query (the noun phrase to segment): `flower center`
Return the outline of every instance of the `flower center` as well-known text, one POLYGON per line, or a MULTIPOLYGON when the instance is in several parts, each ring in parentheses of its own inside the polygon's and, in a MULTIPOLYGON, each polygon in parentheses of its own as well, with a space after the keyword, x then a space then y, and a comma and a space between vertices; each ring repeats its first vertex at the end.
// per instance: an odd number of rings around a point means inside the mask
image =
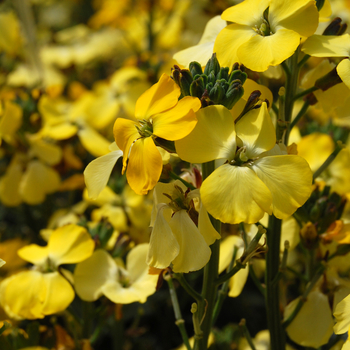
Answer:
POLYGON ((153 127, 151 122, 149 121, 144 120, 140 120, 139 122, 140 126, 136 125, 136 127, 138 131, 142 138, 143 137, 149 137, 153 135, 153 127))
POLYGON ((273 34, 271 30, 270 25, 268 21, 268 9, 269 11, 268 7, 264 12, 263 16, 261 18, 261 23, 254 26, 256 27, 253 28, 259 35, 264 36, 268 36, 273 34))
POLYGON ((234 159, 230 160, 229 163, 231 165, 240 166, 248 162, 249 160, 249 159, 246 154, 246 147, 244 146, 240 148, 239 148, 236 153, 234 159))

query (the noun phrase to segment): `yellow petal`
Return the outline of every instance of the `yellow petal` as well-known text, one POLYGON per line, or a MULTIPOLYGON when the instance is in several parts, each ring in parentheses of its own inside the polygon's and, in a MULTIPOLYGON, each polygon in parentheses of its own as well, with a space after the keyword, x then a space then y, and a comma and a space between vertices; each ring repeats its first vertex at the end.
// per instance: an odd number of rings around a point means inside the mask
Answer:
POLYGON ((76 263, 87 259, 93 252, 95 244, 90 235, 84 227, 72 224, 70 224, 57 228, 51 235, 48 244, 49 256, 51 261, 53 261, 56 265, 76 263))
MULTIPOLYGON (((233 254, 235 247, 240 249, 244 247, 244 243, 241 237, 233 235, 229 235, 231 236, 228 236, 220 242, 220 251, 219 266, 219 270, 218 268, 219 273, 223 272, 229 265, 233 257, 233 254)), ((236 259, 239 258, 242 253, 242 250, 241 253, 237 252, 236 257, 236 259)))
POLYGON ((194 97, 186 96, 178 102, 178 104, 173 108, 163 113, 153 116, 153 134, 164 139, 173 141, 178 140, 188 135, 193 129, 197 123, 197 119, 195 113, 201 108, 201 103, 199 99, 194 97))
POLYGON ((181 272, 185 273, 198 270, 204 267, 209 261, 211 254, 211 250, 200 233, 198 229, 190 218, 185 210, 181 210, 174 213, 169 223, 173 233, 180 247, 179 253, 173 261, 173 268, 174 272, 181 272))
POLYGON ((340 77, 346 86, 350 89, 350 60, 348 59, 344 59, 338 64, 337 68, 337 72, 340 77))
POLYGON ((254 25, 261 22, 261 17, 264 12, 270 4, 270 0, 251 0, 247 1, 244 1, 234 6, 227 8, 222 14, 222 19, 228 21, 237 23, 247 25, 254 27, 254 25))
POLYGON ((23 174, 22 166, 20 160, 15 156, 8 167, 5 174, 0 181, 0 199, 2 203, 6 206, 12 207, 18 205, 22 202, 22 198, 19 191, 19 188, 23 174))
POLYGON ((292 30, 303 36, 307 37, 311 35, 316 31, 318 24, 319 14, 314 1, 306 0, 297 0, 290 2, 286 2, 282 0, 273 0, 270 5, 268 19, 272 29, 276 29, 280 27, 292 30))
POLYGON ((232 159, 236 150, 236 137, 234 121, 232 116, 228 109, 220 105, 215 106, 211 106, 201 109, 197 113, 198 123, 192 132, 186 137, 175 142, 176 150, 180 158, 189 162, 196 163, 201 163, 210 161, 216 159, 232 159))
POLYGON ((52 143, 47 142, 41 139, 37 139, 31 138, 33 139, 29 139, 31 144, 31 147, 30 152, 32 157, 36 156, 47 164, 50 165, 54 165, 60 162, 60 161, 62 157, 62 151, 60 147, 52 143))
MULTIPOLYGON (((263 85, 259 84, 253 80, 248 78, 244 84, 244 94, 241 98, 247 101, 252 92, 258 89, 261 93, 260 99, 265 101, 265 99, 269 101, 269 109, 272 105, 273 101, 273 96, 271 90, 267 87, 263 85)), ((235 106, 233 109, 236 109, 236 104, 235 106)))
POLYGON ((131 150, 126 174, 129 185, 136 193, 141 195, 145 194, 155 186, 159 179, 161 174, 163 165, 162 158, 154 143, 153 139, 150 136, 136 141, 131 150))
POLYGON ((170 210, 166 204, 160 204, 157 208, 157 215, 155 219, 150 239, 148 255, 147 256, 147 264, 153 267, 163 269, 169 266, 171 263, 179 253, 180 247, 170 227, 168 222, 164 216, 164 210, 167 210, 169 215, 170 210))
POLYGON ((90 199, 96 199, 107 184, 111 173, 118 159, 123 156, 123 152, 119 150, 109 153, 96 159, 89 163, 84 172, 84 177, 90 199))
POLYGON ((255 35, 245 42, 241 44, 237 50, 237 55, 240 62, 250 69, 258 72, 262 72, 267 70, 269 66, 277 66, 292 55, 300 44, 300 35, 293 31, 286 29, 280 29, 270 36, 265 36, 255 35))
POLYGON ((218 60, 221 66, 227 67, 231 67, 235 62, 242 63, 237 53, 238 48, 247 41, 255 35, 257 35, 255 31, 251 27, 238 24, 231 24, 224 28, 218 35, 215 41, 214 46, 214 51, 217 55, 218 60))
POLYGON ((3 137, 7 135, 8 136, 12 136, 18 129, 21 126, 22 122, 22 114, 23 114, 22 110, 17 104, 13 103, 10 101, 6 101, 5 103, 3 115, 0 118, 0 135, 3 137))
POLYGON ((88 152, 96 157, 102 156, 108 153, 109 153, 109 149, 110 141, 109 141, 94 129, 86 125, 85 126, 81 128, 78 132, 78 136, 81 142, 84 147, 88 152))
POLYGON ((228 296, 234 298, 240 295, 244 287, 248 277, 249 273, 249 266, 247 263, 247 266, 239 271, 230 279, 229 284, 229 289, 228 296))
POLYGON ((19 190, 23 200, 24 201, 29 204, 34 205, 41 203, 44 201, 47 194, 54 192, 59 189, 60 182, 60 178, 58 173, 53 169, 45 165, 38 160, 34 160, 29 163, 27 169, 22 178, 19 190))
POLYGON ((238 137, 243 141, 243 145, 247 147, 246 153, 249 159, 253 159, 262 153, 267 151, 273 148, 276 142, 275 129, 268 111, 265 101, 259 109, 253 109, 244 115, 236 124, 236 132, 238 137))
POLYGON ((26 319, 33 319, 42 318, 46 315, 41 311, 45 296, 45 286, 42 275, 39 271, 24 271, 3 280, 0 286, 0 301, 1 305, 10 317, 26 319))
POLYGON ((306 40, 302 47, 302 51, 307 54, 312 56, 319 57, 349 57, 350 53, 350 34, 345 34, 340 36, 332 36, 314 35, 306 40))
POLYGON ((208 214, 203 204, 201 202, 198 218, 198 228, 200 232, 203 236, 207 244, 209 245, 213 244, 216 240, 221 238, 221 235, 216 231, 211 222, 208 214))
POLYGON ((35 244, 31 244, 31 245, 26 246, 18 250, 17 254, 23 259, 33 264, 40 265, 42 264, 47 260, 49 252, 47 248, 48 247, 45 247, 39 246, 35 244))
POLYGON ((91 216, 93 221, 98 222, 104 218, 108 219, 108 220, 112 225, 115 230, 122 231, 126 231, 128 230, 128 226, 127 219, 124 208, 116 206, 112 204, 106 204, 99 208, 92 211, 91 216))
POLYGON ((273 212, 275 216, 281 219, 285 219, 294 213, 296 209, 303 205, 310 196, 312 189, 312 172, 307 162, 301 157, 293 155, 283 155, 279 156, 269 156, 256 160, 251 167, 255 171, 257 175, 271 191, 273 212))
POLYGON ((123 167, 122 174, 125 171, 127 162, 131 147, 134 141, 141 137, 135 126, 135 122, 127 119, 118 118, 115 122, 113 129, 114 136, 117 146, 122 150, 124 155, 123 160, 123 167))
POLYGON ((46 315, 54 314, 62 311, 66 309, 70 304, 73 300, 75 295, 74 291, 71 285, 60 273, 56 271, 57 272, 43 274, 43 282, 45 286, 45 291, 46 293, 44 302, 42 306, 42 312, 46 315))
POLYGON ((337 334, 342 334, 348 331, 348 330, 350 326, 350 295, 348 295, 348 296, 338 303, 335 309, 334 313, 334 317, 335 317, 337 322, 334 327, 334 333, 337 334))
POLYGON ((94 252, 92 256, 77 265, 74 272, 74 283, 76 291, 80 298, 86 301, 92 301, 96 300, 103 295, 102 286, 110 281, 113 281, 117 278, 118 268, 115 262, 109 254, 104 249, 99 249, 94 252))
POLYGON ((159 113, 163 112, 173 107, 177 104, 180 93, 180 89, 176 83, 167 75, 163 74, 160 78, 158 82, 140 96, 136 103, 135 112, 136 118, 141 119, 148 119, 152 116, 159 113))
POLYGON ((256 175, 250 168, 233 166, 225 164, 215 170, 203 183, 200 190, 203 204, 209 213, 214 217, 225 223, 237 224, 241 222, 254 223, 260 220, 263 216, 265 212, 271 213, 272 196, 269 190, 266 186, 256 175))
MULTIPOLYGON (((317 291, 312 291, 308 296, 306 301, 292 322, 286 329, 289 337, 298 344, 307 347, 318 348, 322 345, 327 343, 333 332, 333 321, 331 311, 329 305, 327 296, 317 291)), ((286 307, 284 315, 285 320, 293 312, 299 299, 295 299, 286 307)))
POLYGON ((181 51, 177 52, 173 57, 177 62, 185 67, 188 67, 190 62, 194 61, 199 62, 201 66, 205 66, 207 62, 211 57, 213 53, 214 43, 217 36, 222 29, 226 27, 226 21, 220 18, 220 16, 216 16, 209 20, 205 28, 203 35, 198 44, 194 46, 181 51))

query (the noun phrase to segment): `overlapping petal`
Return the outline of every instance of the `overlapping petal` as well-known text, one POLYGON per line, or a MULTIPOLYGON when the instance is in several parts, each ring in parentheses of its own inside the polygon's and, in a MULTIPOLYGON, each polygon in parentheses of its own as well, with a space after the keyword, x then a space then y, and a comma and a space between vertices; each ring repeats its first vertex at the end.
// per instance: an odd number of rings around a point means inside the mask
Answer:
POLYGON ((196 163, 201 163, 210 161, 216 159, 231 159, 234 157, 236 149, 236 137, 234 121, 232 116, 228 109, 223 106, 218 105, 216 106, 210 106, 200 110, 197 113, 198 122, 192 133, 182 139, 175 142, 175 146, 178 154, 181 158, 189 162, 196 163))
POLYGON ((350 60, 348 59, 343 59, 338 65, 336 69, 339 76, 346 86, 350 89, 350 60))
POLYGON ((178 140, 188 135, 194 128, 197 123, 197 119, 195 113, 201 108, 201 103, 199 99, 194 97, 186 96, 180 100, 174 108, 172 108, 167 111, 152 117, 153 123, 153 134, 164 139, 173 141, 178 140))
MULTIPOLYGON (((163 112, 173 107, 177 104, 180 93, 180 89, 176 83, 167 75, 163 74, 158 82, 140 96, 136 103, 135 112, 135 117, 139 119, 148 119, 152 116, 159 113, 163 112)), ((122 148, 117 141, 118 146, 122 149, 122 148)))

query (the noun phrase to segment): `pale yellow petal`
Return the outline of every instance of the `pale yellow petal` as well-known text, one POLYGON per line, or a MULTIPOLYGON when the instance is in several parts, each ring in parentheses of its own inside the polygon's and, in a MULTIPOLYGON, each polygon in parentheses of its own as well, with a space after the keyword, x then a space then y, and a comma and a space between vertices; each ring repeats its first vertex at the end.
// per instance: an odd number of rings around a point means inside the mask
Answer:
POLYGON ((197 113, 198 123, 192 132, 186 137, 175 142, 176 151, 180 158, 192 163, 201 163, 210 161, 216 159, 232 159, 236 150, 236 137, 234 121, 232 115, 226 107, 219 105, 215 106, 211 106, 201 109, 197 113))
POLYGON ((253 109, 244 115, 236 124, 236 130, 237 136, 243 141, 243 145, 247 148, 245 152, 249 159, 253 159, 262 153, 267 151, 273 148, 276 142, 275 129, 268 111, 265 101, 259 109, 253 109))
POLYGON ((171 211, 166 204, 160 204, 157 208, 157 215, 153 227, 151 234, 148 253, 147 258, 147 264, 153 267, 163 269, 169 266, 170 264, 175 258, 179 253, 180 247, 171 229, 167 220, 165 219, 163 211, 166 210, 171 211))
POLYGON ((209 245, 213 244, 216 240, 221 238, 221 235, 216 230, 213 226, 211 222, 208 214, 203 204, 201 203, 200 202, 200 206, 198 218, 198 228, 200 232, 203 236, 207 244, 209 245))
POLYGON ((337 334, 342 334, 348 331, 350 326, 350 295, 348 295, 348 296, 338 303, 335 309, 334 313, 334 317, 335 317, 337 322, 334 327, 334 333, 337 334))
MULTIPOLYGON (((333 332, 333 320, 327 296, 317 291, 312 291, 308 296, 306 301, 290 325, 286 329, 289 337, 298 344, 307 347, 318 348, 322 345, 327 343, 333 332)), ((284 315, 285 320, 293 312, 299 299, 295 299, 286 307, 284 315)))
POLYGON ((102 220, 103 218, 108 219, 108 220, 116 230, 121 231, 126 231, 128 230, 128 226, 127 219, 124 208, 116 206, 112 204, 105 204, 100 208, 93 210, 91 214, 91 217, 93 221, 98 222, 102 220))
POLYGON ((302 47, 302 51, 307 54, 312 56, 319 57, 350 57, 350 34, 345 34, 340 36, 332 36, 314 35, 306 40, 302 47))
POLYGON ((29 204, 34 205, 42 203, 44 201, 47 194, 55 192, 59 188, 60 184, 60 178, 58 173, 53 169, 45 165, 38 160, 34 160, 29 163, 26 171, 22 177, 19 190, 23 201, 29 204))
POLYGON ((57 228, 51 235, 48 243, 49 255, 50 258, 56 265, 76 263, 84 260, 91 256, 95 247, 95 244, 87 230, 84 227, 72 224, 70 224, 57 228))
POLYGON ((260 220, 263 216, 265 212, 271 213, 272 196, 269 190, 266 186, 256 175, 252 170, 247 167, 240 167, 224 164, 215 170, 203 183, 200 190, 203 204, 209 213, 214 217, 225 223, 237 224, 241 222, 250 223, 254 223, 260 220))
POLYGON ((350 89, 350 60, 348 59, 343 59, 338 65, 336 69, 338 74, 346 86, 350 89))
POLYGON ((211 250, 200 233, 198 229, 190 218, 185 210, 181 210, 174 213, 169 224, 176 239, 180 247, 179 253, 173 261, 173 268, 174 272, 181 272, 185 273, 198 270, 204 267, 209 261, 211 254, 211 250))
POLYGON ((261 17, 264 12, 270 5, 270 0, 247 0, 240 3, 225 10, 222 14, 222 19, 228 21, 246 25, 253 27, 257 24, 261 22, 261 17))
POLYGON ((118 275, 118 268, 115 262, 109 254, 104 249, 99 249, 94 252, 92 256, 77 265, 74 272, 74 283, 76 291, 80 298, 86 301, 92 301, 96 300, 103 295, 102 288, 105 284, 116 279, 118 275))
POLYGON ((0 199, 3 205, 11 207, 21 204, 22 200, 19 190, 19 188, 23 174, 22 166, 20 162, 15 159, 13 159, 8 167, 4 176, 0 180, 0 199))
POLYGON ((226 67, 232 67, 235 62, 243 63, 238 56, 237 51, 241 45, 257 34, 250 26, 246 26, 238 24, 231 24, 224 28, 218 35, 215 41, 214 46, 214 51, 217 55, 218 60, 221 66, 226 67))
POLYGON ((108 154, 109 152, 110 141, 105 138, 94 129, 86 125, 84 127, 80 128, 77 134, 82 144, 87 151, 91 154, 96 157, 102 156, 108 154))
POLYGON ((298 208, 304 204, 311 194, 312 188, 312 172, 307 162, 301 156, 287 155, 283 155, 279 156, 270 156, 264 157, 254 162, 251 168, 255 171, 257 175, 271 191, 272 199, 273 212, 275 216, 281 219, 285 219, 294 213, 298 208))
POLYGON ((84 177, 88 192, 90 198, 96 199, 107 184, 112 171, 118 159, 123 156, 123 152, 119 150, 109 153, 96 159, 89 163, 84 172, 84 177))
POLYGON ((236 257, 237 260, 242 254, 242 248, 244 247, 244 243, 241 237, 235 235, 232 235, 228 236, 220 242, 220 251, 219 266, 219 270, 218 268, 219 273, 223 272, 229 265, 233 257, 233 253, 236 246, 237 250, 236 257))
POLYGON ((39 246, 35 244, 31 244, 31 245, 26 246, 18 250, 17 254, 23 259, 31 263, 36 265, 40 265, 44 263, 47 260, 49 252, 46 245, 45 247, 39 246))
POLYGON ((237 55, 240 62, 250 69, 258 72, 262 72, 267 70, 269 66, 274 66, 278 65, 291 56, 300 44, 300 35, 293 31, 281 28, 275 33, 269 36, 264 36, 256 35, 252 37, 247 41, 241 44, 237 50, 237 55))
POLYGON ((62 157, 62 149, 58 146, 55 144, 47 142, 41 139, 32 139, 31 141, 30 139, 31 147, 30 152, 31 156, 36 157, 37 157, 49 165, 55 165, 60 162, 60 161, 62 157))
POLYGON ((50 273, 43 274, 43 282, 45 286, 45 291, 46 293, 44 302, 42 306, 42 312, 46 315, 54 314, 62 311, 66 309, 70 304, 73 300, 75 295, 74 291, 71 285, 58 271, 50 273))
POLYGON ((4 110, 3 114, 0 118, 0 136, 4 137, 5 136, 7 135, 12 136, 18 129, 21 126, 22 122, 22 117, 23 113, 21 108, 16 104, 10 101, 6 101, 4 106, 4 110))
POLYGON ((303 36, 307 37, 311 35, 316 31, 318 24, 319 14, 314 1, 306 0, 285 1, 283 0, 273 0, 270 5, 268 18, 272 29, 276 29, 280 27, 292 30, 303 36))
POLYGON ((238 271, 230 280, 229 283, 229 289, 228 296, 234 298, 240 295, 244 287, 248 277, 249 273, 249 266, 247 263, 247 266, 238 271))

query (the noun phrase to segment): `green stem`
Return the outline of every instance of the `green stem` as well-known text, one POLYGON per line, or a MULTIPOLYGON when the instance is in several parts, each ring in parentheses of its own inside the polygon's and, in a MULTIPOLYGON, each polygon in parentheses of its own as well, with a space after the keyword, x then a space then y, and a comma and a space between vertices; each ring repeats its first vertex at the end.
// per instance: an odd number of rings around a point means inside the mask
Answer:
POLYGON ((308 294, 309 294, 322 275, 326 268, 325 265, 322 264, 317 270, 315 274, 305 290, 302 296, 300 297, 298 302, 295 308, 290 316, 283 322, 283 326, 284 328, 288 327, 295 318, 300 310, 307 299, 308 294))
MULTIPOLYGON (((202 324, 203 337, 200 339, 196 339, 195 346, 195 350, 206 350, 207 348, 208 339, 212 326, 212 316, 214 311, 215 301, 217 294, 217 284, 215 282, 218 277, 219 258, 220 250, 220 241, 217 240, 210 246, 211 250, 211 257, 208 263, 204 268, 202 292, 203 301, 198 304, 198 310, 200 318, 203 319, 202 324)), ((202 164, 202 175, 204 181, 215 169, 215 161, 202 164)), ((221 221, 214 219, 210 214, 209 216, 212 224, 216 231, 220 233, 221 229, 221 221)))
POLYGON ((265 288, 261 283, 257 276, 256 275, 252 264, 251 266, 250 264, 249 269, 249 274, 251 278, 255 285, 264 297, 266 297, 266 292, 265 288))
POLYGON ((332 153, 321 166, 317 169, 313 175, 313 181, 326 169, 327 169, 330 164, 331 164, 338 154, 344 147, 340 141, 338 141, 335 149, 332 153))
POLYGON ((182 273, 176 273, 175 275, 174 273, 174 278, 178 280, 181 285, 189 295, 193 297, 196 301, 198 303, 199 303, 204 300, 203 299, 202 295, 196 292, 190 285, 187 281, 182 273))
POLYGON ((311 93, 319 89, 318 87, 314 86, 301 92, 295 95, 293 99, 294 101, 311 93))
POLYGON ((192 190, 195 190, 196 188, 195 186, 183 179, 175 173, 172 171, 170 172, 169 173, 170 177, 175 180, 180 180, 184 185, 192 190))
POLYGON ((169 288, 169 290, 176 320, 175 323, 178 327, 187 350, 192 350, 191 345, 190 347, 188 336, 184 325, 185 321, 183 320, 175 288, 172 279, 170 275, 167 275, 163 278, 167 281, 169 288))
POLYGON ((244 319, 242 319, 239 324, 239 327, 243 335, 246 339, 249 345, 252 350, 256 350, 256 348, 254 344, 253 340, 248 329, 246 325, 246 320, 244 319))
MULTIPOLYGON (((224 282, 224 283, 218 294, 218 298, 215 305, 213 315, 213 323, 214 325, 216 321, 222 307, 224 301, 228 293, 229 284, 229 280, 228 280, 224 282)), ((230 271, 233 267, 234 261, 235 263, 238 248, 235 246, 234 248, 233 255, 228 268, 227 267, 227 271, 230 271)))
POLYGON ((271 215, 269 219, 268 229, 266 234, 267 240, 266 267, 265 281, 266 287, 266 303, 267 321, 270 334, 270 350, 278 350, 285 349, 285 333, 282 326, 281 320, 279 300, 279 283, 276 283, 276 277, 279 273, 280 259, 280 248, 281 226, 281 220, 271 215))
POLYGON ((288 131, 288 136, 289 134, 293 128, 305 114, 310 104, 308 101, 305 101, 302 107, 295 118, 293 120, 290 124, 288 131))

